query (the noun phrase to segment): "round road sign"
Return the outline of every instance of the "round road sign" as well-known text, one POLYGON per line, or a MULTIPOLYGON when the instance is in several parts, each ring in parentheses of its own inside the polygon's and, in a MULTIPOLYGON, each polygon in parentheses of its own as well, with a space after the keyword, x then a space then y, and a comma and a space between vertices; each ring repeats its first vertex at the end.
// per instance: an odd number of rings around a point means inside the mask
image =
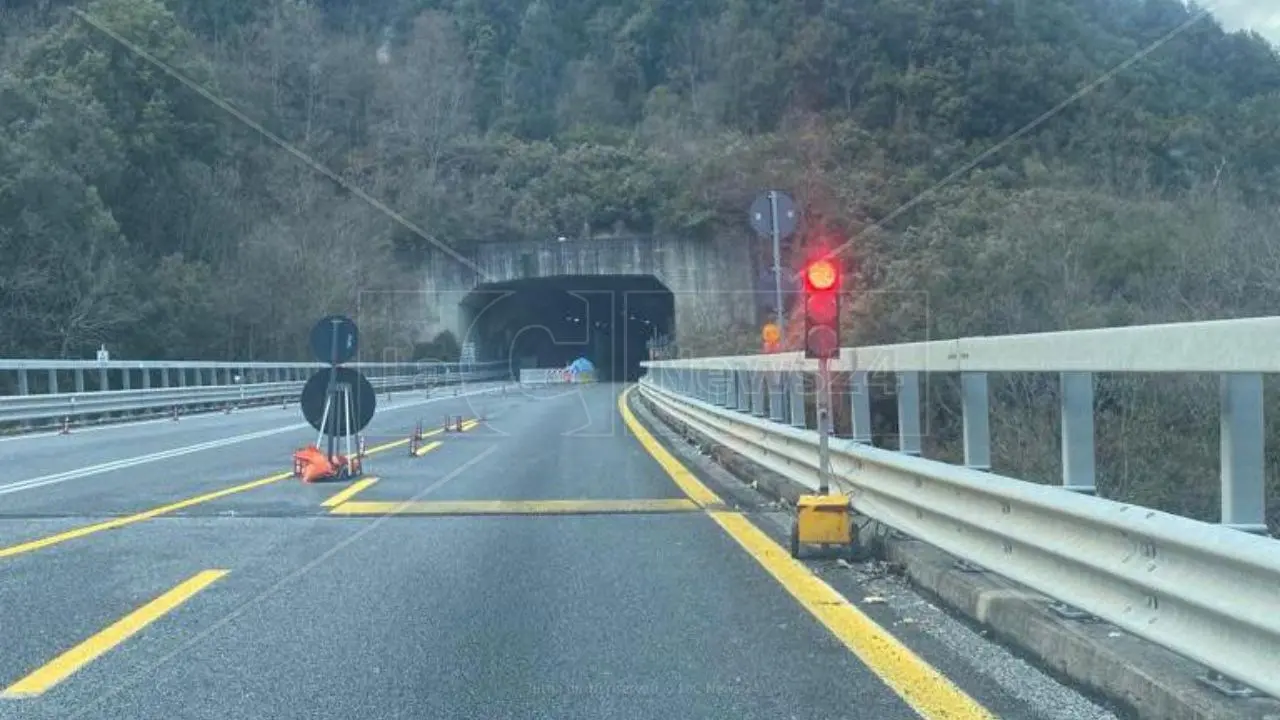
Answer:
POLYGON ((768 191, 757 197, 751 206, 749 213, 749 217, 752 227, 761 235, 767 237, 773 236, 773 210, 774 200, 769 196, 772 192, 776 197, 778 234, 780 238, 788 237, 796 230, 797 216, 794 202, 790 196, 783 192, 777 191, 768 191))
POLYGON ((360 373, 350 368, 339 367, 334 370, 320 369, 309 378, 302 392, 300 403, 304 417, 313 428, 328 435, 340 437, 357 433, 363 430, 373 418, 376 407, 376 393, 370 382, 360 373), (338 403, 343 396, 339 392, 335 397, 335 406, 331 409, 322 429, 327 391, 331 372, 335 373, 336 385, 347 385, 351 394, 351 419, 349 428, 345 414, 338 403))
POLYGON ((310 335, 310 345, 314 355, 320 362, 331 364, 341 364, 349 361, 355 356, 358 346, 358 333, 356 325, 349 317, 334 315, 323 318, 313 326, 310 335))

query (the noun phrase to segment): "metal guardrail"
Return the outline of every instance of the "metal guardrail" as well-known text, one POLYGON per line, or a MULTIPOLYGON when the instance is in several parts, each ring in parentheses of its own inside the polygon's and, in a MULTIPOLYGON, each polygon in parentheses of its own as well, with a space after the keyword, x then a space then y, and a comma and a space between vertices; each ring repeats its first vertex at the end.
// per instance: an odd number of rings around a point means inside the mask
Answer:
MULTIPOLYGON (((1280 373, 1280 317, 949 340, 843 350, 831 370, 849 377, 852 438, 832 438, 834 482, 854 495, 857 508, 883 523, 1171 649, 1254 688, 1280 697, 1280 612, 1280 543, 1265 536, 1263 373, 1280 373), (1094 373, 1215 373, 1220 381, 1222 525, 1214 525, 1095 497, 1094 373), (1062 486, 1046 486, 991 474, 988 372, 1052 372, 1060 375, 1062 486), (959 373, 963 416, 964 467, 921 459, 920 373, 959 373), (898 451, 871 446, 869 377, 893 375, 898 408, 898 451)), ((674 416, 761 464, 812 488, 817 488, 817 435, 806 418, 806 383, 818 366, 797 353, 645 362, 641 393, 674 416)))
MULTIPOLYGON (((278 382, 233 382, 222 384, 194 385, 68 393, 23 394, 0 396, 0 424, 25 423, 119 413, 158 411, 197 406, 226 406, 285 401, 298 398, 305 384, 301 379, 278 382)), ((369 379, 375 390, 422 389, 444 385, 500 379, 510 376, 505 363, 478 364, 460 372, 457 365, 407 364, 357 364, 351 365, 371 373, 411 370, 417 372, 393 375, 373 374, 369 379)), ((178 369, 194 367, 214 371, 214 377, 232 378, 233 371, 243 379, 247 370, 286 369, 309 374, 323 365, 230 364, 226 363, 177 363, 178 369)), ((72 361, 52 361, 50 365, 31 365, 23 369, 55 370, 72 361)), ((80 362, 70 368, 74 370, 101 369, 102 363, 80 362)), ((155 363, 148 369, 166 371, 175 369, 174 363, 155 363)), ((0 361, 0 371, 7 364, 40 362, 38 361, 0 361)), ((140 363, 117 362, 131 370, 140 363)))
MULTIPOLYGON (((1176 652, 1255 689, 1280 697, 1280 673, 1275 672, 1280 654, 1280 543, 1229 528, 869 446, 847 439, 834 438, 830 441, 833 485, 849 493, 857 511, 977 566, 990 570, 1176 652)), ((666 388, 652 377, 639 383, 642 395, 682 422, 757 463, 813 489, 818 488, 818 433, 727 410, 666 388)))
MULTIPOLYGON (((1205 373, 1218 375, 1220 386, 1222 523, 1247 532, 1266 533, 1263 373, 1280 373, 1280 316, 1019 335, 966 338, 897 345, 841 349, 839 360, 832 362, 832 372, 849 377, 853 440, 871 443, 870 376, 892 375, 898 407, 898 449, 916 456, 922 451, 920 374, 927 373, 959 374, 961 387, 964 466, 984 470, 991 469, 988 374, 994 372, 1057 373, 1060 383, 1062 487, 1083 494, 1095 494, 1094 387, 1096 373, 1205 373)), ((817 372, 817 363, 794 353, 644 362, 643 367, 671 374, 671 379, 699 398, 799 427, 805 426, 804 378, 817 372)))

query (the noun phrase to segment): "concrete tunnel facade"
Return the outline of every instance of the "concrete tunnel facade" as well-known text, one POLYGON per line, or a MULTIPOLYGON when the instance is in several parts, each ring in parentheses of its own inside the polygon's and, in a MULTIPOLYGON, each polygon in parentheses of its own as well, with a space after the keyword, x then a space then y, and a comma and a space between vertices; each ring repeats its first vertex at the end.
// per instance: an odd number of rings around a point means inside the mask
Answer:
POLYGON ((734 238, 704 241, 634 235, 617 237, 483 244, 464 254, 465 262, 436 251, 427 258, 421 294, 425 338, 447 329, 475 347, 477 359, 511 361, 514 367, 533 362, 543 367, 562 366, 583 354, 596 365, 603 380, 622 380, 637 377, 651 338, 670 338, 678 347, 723 334, 730 328, 754 325, 753 263, 749 245, 734 238))

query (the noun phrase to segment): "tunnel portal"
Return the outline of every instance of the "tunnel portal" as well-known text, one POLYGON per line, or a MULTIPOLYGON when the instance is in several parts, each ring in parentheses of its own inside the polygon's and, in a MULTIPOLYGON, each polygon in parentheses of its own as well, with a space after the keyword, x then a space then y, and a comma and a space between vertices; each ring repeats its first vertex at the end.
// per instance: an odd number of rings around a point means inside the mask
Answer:
POLYGON ((465 341, 474 343, 478 361, 508 361, 514 369, 525 367, 564 367, 581 356, 594 363, 599 381, 635 381, 641 374, 640 362, 649 357, 649 347, 669 342, 674 333, 674 296, 668 288, 651 275, 568 275, 515 280, 481 285, 466 296, 461 305, 465 341))

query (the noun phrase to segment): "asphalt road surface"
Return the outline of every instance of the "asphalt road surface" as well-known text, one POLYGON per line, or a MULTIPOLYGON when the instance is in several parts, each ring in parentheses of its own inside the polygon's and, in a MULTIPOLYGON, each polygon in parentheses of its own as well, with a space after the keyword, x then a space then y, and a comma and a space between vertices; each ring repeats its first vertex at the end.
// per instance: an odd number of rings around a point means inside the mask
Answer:
POLYGON ((622 385, 526 390, 473 387, 432 399, 406 393, 383 404, 368 431, 364 481, 305 484, 289 476, 291 451, 315 439, 296 405, 0 440, 0 635, 0 718, 218 718, 583 718, 798 718, 1106 718, 1108 713, 986 642, 941 618, 936 632, 899 624, 888 605, 872 618, 856 609, 858 585, 822 581, 833 560, 796 563, 782 550, 776 509, 742 488, 729 489, 668 452, 619 401, 622 385), (427 432, 416 456, 406 438, 420 422, 427 432), (439 431, 447 415, 467 419, 462 431, 439 431))

